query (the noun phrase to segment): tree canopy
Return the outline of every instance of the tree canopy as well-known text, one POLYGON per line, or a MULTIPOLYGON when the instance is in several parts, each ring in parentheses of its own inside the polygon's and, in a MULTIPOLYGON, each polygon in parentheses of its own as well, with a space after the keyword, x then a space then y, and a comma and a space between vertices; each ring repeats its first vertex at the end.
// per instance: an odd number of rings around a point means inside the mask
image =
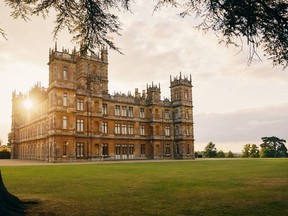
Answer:
MULTIPOLYGON (((203 20, 198 28, 205 31, 212 30, 219 36, 220 42, 242 46, 246 42, 250 47, 250 51, 249 55, 251 60, 256 55, 259 47, 263 48, 265 53, 275 66, 278 64, 287 67, 288 61, 288 5, 287 0, 243 0, 239 1, 233 0, 156 0, 155 12, 165 6, 179 7, 182 11, 180 16, 195 15, 203 20)), ((51 10, 56 11, 56 25, 54 31, 55 38, 62 29, 67 28, 76 43, 81 44, 82 51, 93 50, 107 44, 111 48, 119 51, 119 49, 108 36, 112 33, 119 34, 121 23, 114 12, 124 10, 129 11, 131 0, 56 0, 42 0, 24 1, 4 0, 6 4, 13 9, 12 17, 27 19, 32 15, 41 15, 45 18, 51 10)), ((5 37, 5 32, 0 28, 0 34, 5 37)))
POLYGON ((271 137, 263 137, 261 138, 263 142, 261 145, 260 143, 261 149, 260 153, 261 157, 275 157, 273 158, 280 157, 287 157, 287 149, 285 145, 286 141, 286 140, 278 138, 278 137, 273 136, 271 137))
POLYGON ((204 156, 209 158, 213 158, 217 156, 217 150, 214 143, 213 142, 209 142, 205 148, 204 152, 204 156))

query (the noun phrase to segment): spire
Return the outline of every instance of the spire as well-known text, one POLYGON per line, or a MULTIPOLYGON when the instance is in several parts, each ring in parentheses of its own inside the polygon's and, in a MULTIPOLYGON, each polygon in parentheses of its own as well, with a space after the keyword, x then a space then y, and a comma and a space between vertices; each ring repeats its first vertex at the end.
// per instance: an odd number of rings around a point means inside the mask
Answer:
POLYGON ((55 51, 57 51, 57 41, 55 41, 55 51))

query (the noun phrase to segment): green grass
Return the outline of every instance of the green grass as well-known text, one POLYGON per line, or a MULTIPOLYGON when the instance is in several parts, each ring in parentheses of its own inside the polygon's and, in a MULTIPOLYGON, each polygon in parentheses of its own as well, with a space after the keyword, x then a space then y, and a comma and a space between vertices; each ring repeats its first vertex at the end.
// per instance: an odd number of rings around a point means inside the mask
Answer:
POLYGON ((167 162, 129 163, 74 165, 40 166, 12 167, 2 167, 2 176, 8 191, 25 201, 37 201, 39 204, 31 205, 28 211, 30 215, 130 215, 144 216, 151 215, 248 215, 288 215, 288 159, 238 159, 234 160, 204 160, 167 162))

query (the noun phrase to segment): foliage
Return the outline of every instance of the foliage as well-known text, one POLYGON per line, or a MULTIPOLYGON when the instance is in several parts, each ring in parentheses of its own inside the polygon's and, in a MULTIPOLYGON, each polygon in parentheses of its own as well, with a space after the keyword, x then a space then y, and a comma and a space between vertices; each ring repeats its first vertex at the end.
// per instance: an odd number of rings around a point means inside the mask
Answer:
POLYGON ((259 145, 261 146, 260 155, 262 157, 272 157, 276 158, 281 157, 287 157, 287 149, 285 145, 286 141, 286 140, 278 138, 278 137, 273 136, 271 137, 263 137, 261 138, 263 142, 263 143, 259 145))
POLYGON ((230 150, 229 150, 226 157, 229 158, 234 158, 235 157, 232 151, 230 150))
POLYGON ((213 142, 209 142, 205 148, 204 153, 203 153, 205 157, 211 158, 215 158, 217 155, 217 150, 214 143, 213 142))
POLYGON ((74 0, 49 0, 23 1, 5 0, 6 5, 10 6, 13 10, 12 15, 15 19, 19 17, 28 20, 31 15, 41 15, 45 18, 52 11, 56 11, 56 25, 54 29, 54 38, 56 38, 59 32, 63 29, 68 28, 69 33, 73 35, 73 39, 72 40, 81 45, 81 51, 85 52, 88 50, 92 51, 96 48, 101 48, 104 44, 115 50, 119 50, 108 36, 110 33, 114 33, 118 34, 121 24, 116 15, 112 11, 116 11, 122 8, 129 11, 129 4, 130 0, 102 0, 98 1, 92 0, 82 0, 78 1, 74 0))
POLYGON ((245 144, 243 148, 241 157, 244 158, 249 158, 247 157, 254 158, 259 158, 260 154, 259 156, 259 150, 257 145, 255 144, 245 144))
POLYGON ((1 167, 6 189, 24 201, 32 201, 37 200, 39 204, 28 210, 26 215, 109 215, 113 216, 120 215, 142 216, 153 215, 157 216, 166 215, 203 215, 207 216, 238 215, 287 215, 288 195, 288 159, 254 160, 239 160, 205 160, 162 162, 158 163, 152 162, 110 163, 82 165, 78 164, 71 165, 25 166, 1 167))
POLYGON ((288 4, 286 0, 243 0, 239 1, 231 0, 177 0, 159 0, 158 7, 168 4, 184 8, 184 10, 181 15, 184 16, 196 13, 198 17, 202 18, 203 22, 198 27, 204 31, 211 30, 221 34, 220 42, 224 42, 228 45, 231 44, 238 45, 237 39, 239 39, 243 47, 244 40, 245 38, 247 44, 250 45, 250 62, 257 53, 257 48, 261 46, 272 61, 274 65, 278 64, 287 67, 288 63, 288 4))
MULTIPOLYGON (((184 17, 191 14, 195 14, 203 20, 201 24, 197 27, 205 31, 211 30, 215 31, 217 35, 222 35, 219 41, 228 44, 239 45, 239 39, 242 46, 245 41, 250 47, 250 61, 257 53, 257 48, 261 46, 275 65, 278 64, 287 67, 288 61, 288 55, 287 51, 288 43, 288 5, 286 0, 243 0, 239 1, 231 0, 158 0, 154 10, 160 9, 163 5, 176 7, 180 7, 183 11, 180 15, 184 17)), ((108 0, 104 1, 86 0, 47 0, 21 1, 5 0, 6 4, 10 6, 13 10, 12 16, 16 18, 20 17, 24 19, 29 19, 29 16, 34 14, 46 17, 51 10, 56 10, 56 25, 54 31, 55 38, 61 29, 67 28, 73 36, 73 40, 80 44, 83 52, 89 50, 93 51, 94 48, 98 48, 104 44, 114 49, 119 50, 112 41, 108 38, 108 34, 113 33, 119 34, 121 24, 114 12, 121 9, 130 10, 130 4, 131 0, 108 0)), ((4 37, 4 32, 0 28, 0 32, 4 37)))
POLYGON ((217 153, 217 158, 225 158, 225 153, 221 150, 220 149, 217 153))

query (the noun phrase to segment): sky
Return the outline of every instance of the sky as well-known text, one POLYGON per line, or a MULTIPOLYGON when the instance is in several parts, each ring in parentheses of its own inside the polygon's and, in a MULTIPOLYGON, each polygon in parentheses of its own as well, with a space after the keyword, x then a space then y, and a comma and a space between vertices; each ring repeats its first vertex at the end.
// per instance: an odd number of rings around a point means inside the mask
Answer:
MULTIPOLYGON (((245 144, 250 143, 261 144, 261 137, 268 136, 277 136, 288 141, 288 70, 280 66, 273 67, 259 49, 260 60, 255 60, 248 66, 248 48, 244 46, 241 52, 239 47, 227 46, 218 43, 218 37, 212 32, 204 33, 194 28, 198 21, 192 16, 184 18, 179 17, 176 9, 164 8, 160 11, 153 13, 153 1, 139 1, 132 4, 132 12, 117 12, 122 24, 121 36, 111 35, 114 41, 124 54, 109 50, 109 93, 120 92, 125 93, 129 91, 133 93, 136 87, 141 91, 146 88, 146 84, 161 84, 161 96, 170 98, 170 74, 173 78, 181 73, 187 76, 192 75, 193 89, 195 151, 202 151, 211 140, 218 150, 240 152, 245 144)), ((11 10, 0 1, 0 28, 4 29, 8 40, 0 36, 0 138, 5 144, 11 127, 12 91, 27 93, 34 84, 41 82, 42 86, 48 87, 48 68, 49 48, 54 48, 53 31, 55 18, 52 13, 47 19, 35 17, 26 22, 20 19, 15 20, 10 16, 11 10)), ((63 47, 72 50, 75 45, 71 41, 71 36, 64 31, 57 37, 58 50, 63 47)))

